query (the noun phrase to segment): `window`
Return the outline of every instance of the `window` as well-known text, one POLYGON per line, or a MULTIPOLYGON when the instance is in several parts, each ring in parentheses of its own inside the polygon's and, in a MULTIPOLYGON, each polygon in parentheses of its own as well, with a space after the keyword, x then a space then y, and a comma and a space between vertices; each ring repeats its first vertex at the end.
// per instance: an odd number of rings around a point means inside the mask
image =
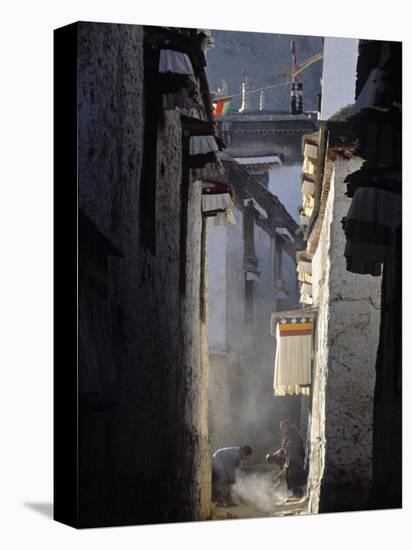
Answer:
MULTIPOLYGON (((257 262, 255 249, 254 234, 254 226, 255 222, 253 214, 249 211, 250 209, 248 206, 243 215, 243 230, 244 252, 244 262, 246 270, 257 267, 257 262)), ((253 207, 250 208, 253 210, 253 207)))
POLYGON ((254 280, 248 280, 245 273, 245 286, 244 309, 244 320, 245 324, 253 324, 253 312, 254 290, 254 280))
POLYGON ((274 252, 273 256, 274 270, 274 283, 276 289, 282 289, 284 283, 283 278, 283 254, 282 239, 277 235, 274 240, 274 252))

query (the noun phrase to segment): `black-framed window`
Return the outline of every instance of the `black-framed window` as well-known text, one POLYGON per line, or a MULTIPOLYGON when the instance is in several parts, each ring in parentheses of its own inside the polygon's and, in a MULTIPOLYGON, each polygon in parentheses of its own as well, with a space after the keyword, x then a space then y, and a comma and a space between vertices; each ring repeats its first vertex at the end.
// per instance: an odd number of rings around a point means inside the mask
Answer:
POLYGON ((245 264, 247 265, 250 263, 256 263, 255 238, 255 234, 254 230, 255 222, 254 217, 249 211, 243 212, 243 232, 244 252, 244 256, 245 264))
POLYGON ((283 252, 282 239, 276 236, 274 240, 273 265, 274 279, 274 283, 275 289, 279 289, 283 287, 284 282, 283 275, 283 252))
POLYGON ((245 324, 252 324, 254 315, 254 280, 247 280, 247 274, 245 274, 245 284, 244 307, 244 320, 245 324))

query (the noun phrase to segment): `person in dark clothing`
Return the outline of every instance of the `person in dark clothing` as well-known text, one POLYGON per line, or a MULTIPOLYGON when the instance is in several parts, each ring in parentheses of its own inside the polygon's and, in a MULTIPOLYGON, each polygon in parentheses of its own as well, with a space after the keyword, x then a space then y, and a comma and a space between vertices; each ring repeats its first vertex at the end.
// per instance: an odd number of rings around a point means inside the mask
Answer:
POLYGON ((284 449, 286 453, 287 466, 286 479, 288 489, 292 491, 294 497, 302 498, 303 494, 302 486, 304 486, 306 482, 306 475, 304 467, 305 453, 304 445, 301 437, 297 430, 286 420, 283 420, 280 424, 280 430, 283 436, 282 443, 282 449, 284 449))
POLYGON ((252 449, 248 446, 236 446, 218 449, 213 455, 212 460, 212 501, 220 505, 234 505, 231 496, 231 486, 235 483, 236 477, 236 471, 242 461, 252 454, 252 449))

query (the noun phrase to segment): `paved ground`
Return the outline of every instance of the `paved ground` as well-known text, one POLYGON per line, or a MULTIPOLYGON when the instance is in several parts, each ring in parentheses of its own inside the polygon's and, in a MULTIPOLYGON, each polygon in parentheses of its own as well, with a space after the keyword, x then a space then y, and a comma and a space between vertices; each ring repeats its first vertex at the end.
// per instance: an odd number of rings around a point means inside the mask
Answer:
POLYGON ((304 515, 308 513, 308 503, 307 498, 298 499, 291 497, 291 493, 287 490, 284 472, 282 473, 278 467, 262 463, 247 464, 237 472, 236 484, 232 487, 232 497, 238 506, 224 507, 218 507, 212 504, 212 510, 211 519, 215 520, 228 519, 238 519, 272 517, 292 515, 304 515))
POLYGON ((272 517, 294 515, 303 515, 307 514, 307 499, 305 498, 300 500, 294 499, 290 499, 274 505, 272 510, 269 512, 265 512, 249 504, 239 504, 241 505, 226 508, 213 506, 212 517, 213 520, 229 519, 240 519, 251 518, 272 517))

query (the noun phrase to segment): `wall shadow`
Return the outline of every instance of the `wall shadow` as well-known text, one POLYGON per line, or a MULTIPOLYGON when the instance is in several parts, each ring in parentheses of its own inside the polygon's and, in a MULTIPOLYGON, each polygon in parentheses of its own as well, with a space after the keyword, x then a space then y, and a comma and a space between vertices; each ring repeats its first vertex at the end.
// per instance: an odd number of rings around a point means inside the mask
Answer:
POLYGON ((24 506, 28 508, 49 519, 53 519, 53 506, 52 502, 23 502, 24 506))

